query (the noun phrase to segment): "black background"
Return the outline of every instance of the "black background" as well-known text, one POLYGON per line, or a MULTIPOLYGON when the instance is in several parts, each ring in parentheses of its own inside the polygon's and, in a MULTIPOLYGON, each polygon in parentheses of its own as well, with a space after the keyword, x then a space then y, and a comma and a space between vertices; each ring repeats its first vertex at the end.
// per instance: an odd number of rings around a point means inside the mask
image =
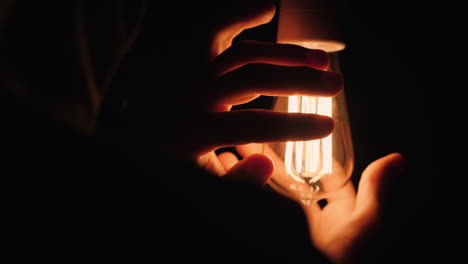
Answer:
MULTIPOLYGON (((389 228, 385 243, 377 244, 388 248, 389 254, 412 255, 415 259, 429 261, 436 257, 444 259, 463 257, 467 222, 463 216, 466 210, 466 180, 465 109, 466 44, 464 39, 466 30, 465 13, 462 1, 372 1, 362 1, 340 0, 338 6, 347 46, 340 56, 355 151, 355 167, 354 182, 358 181, 361 173, 369 163, 391 152, 401 152, 408 158, 409 167, 403 178, 398 180, 391 186, 392 198, 384 219, 389 228)), ((270 24, 243 32, 237 39, 254 39, 268 41, 275 41, 277 17, 270 24)))

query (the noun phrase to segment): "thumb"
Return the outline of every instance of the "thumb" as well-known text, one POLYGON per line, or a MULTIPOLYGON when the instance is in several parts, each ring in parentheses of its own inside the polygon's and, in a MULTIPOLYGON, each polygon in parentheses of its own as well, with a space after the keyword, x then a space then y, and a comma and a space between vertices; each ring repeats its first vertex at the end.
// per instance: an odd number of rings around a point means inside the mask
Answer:
POLYGON ((253 154, 248 156, 234 165, 222 178, 230 179, 238 181, 242 181, 262 186, 268 181, 272 174, 273 170, 273 164, 271 160, 266 156, 261 154, 253 154))
POLYGON ((360 180, 357 192, 355 214, 367 214, 371 217, 377 217, 381 209, 381 208, 389 197, 389 192, 394 182, 396 182, 406 166, 407 160, 401 153, 392 153, 373 162, 365 169, 360 180))

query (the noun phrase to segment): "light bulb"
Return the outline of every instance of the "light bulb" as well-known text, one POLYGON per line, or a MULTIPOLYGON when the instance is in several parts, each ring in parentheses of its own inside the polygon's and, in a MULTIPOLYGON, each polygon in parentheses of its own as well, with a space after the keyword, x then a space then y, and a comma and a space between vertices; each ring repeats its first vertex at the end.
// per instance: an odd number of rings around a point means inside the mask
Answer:
MULTIPOLYGON (((325 198, 330 194, 341 189, 351 178, 354 162, 353 148, 344 90, 342 90, 336 97, 322 97, 297 95, 285 97, 275 97, 273 103, 273 110, 283 112, 316 114, 330 116, 336 121, 334 131, 328 136, 321 139, 306 141, 295 141, 270 143, 263 146, 263 152, 272 159, 276 170, 269 182, 270 186, 277 191, 293 199, 307 204, 325 198)), ((339 52, 345 48, 344 42, 337 40, 322 32, 330 32, 325 30, 317 32, 316 27, 312 31, 308 28, 304 29, 297 29, 298 26, 307 26, 307 22, 313 21, 317 24, 317 21, 307 16, 307 12, 297 12, 297 6, 304 8, 304 2, 308 11, 312 9, 307 1, 296 1, 286 0, 288 4, 280 6, 280 14, 278 38, 278 42, 299 45, 308 48, 321 49, 327 51, 330 56, 330 64, 327 70, 339 72, 339 52), (301 15, 298 19, 297 14, 301 15)), ((316 19, 318 11, 309 13, 316 19)))

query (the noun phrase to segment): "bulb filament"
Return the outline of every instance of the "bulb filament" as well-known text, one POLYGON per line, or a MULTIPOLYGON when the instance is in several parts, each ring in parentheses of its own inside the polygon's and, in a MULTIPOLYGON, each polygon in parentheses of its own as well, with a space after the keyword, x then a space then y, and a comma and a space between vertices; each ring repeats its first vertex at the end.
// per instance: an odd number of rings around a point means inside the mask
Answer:
MULTIPOLYGON (((285 161, 286 172, 297 180, 306 182, 311 185, 315 183, 325 175, 332 173, 332 137, 330 135, 324 138, 315 140, 290 142, 286 142, 285 161)), ((305 96, 288 96, 288 112, 295 113, 304 113, 324 115, 332 117, 332 98, 305 96)))

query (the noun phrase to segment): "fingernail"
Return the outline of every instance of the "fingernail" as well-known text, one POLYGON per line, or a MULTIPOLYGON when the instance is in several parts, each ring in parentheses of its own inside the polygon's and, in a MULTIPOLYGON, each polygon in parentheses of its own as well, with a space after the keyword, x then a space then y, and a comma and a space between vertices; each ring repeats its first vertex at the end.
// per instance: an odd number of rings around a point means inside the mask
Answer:
POLYGON ((273 165, 271 159, 266 156, 262 154, 252 154, 250 157, 250 164, 252 168, 252 170, 251 171, 256 173, 257 174, 263 174, 268 175, 272 173, 273 169, 273 165))
POLYGON ((319 137, 324 137, 328 135, 333 132, 335 124, 334 120, 330 117, 325 115, 311 115, 307 118, 312 121, 308 124, 311 126, 307 128, 307 130, 312 131, 319 137))
POLYGON ((327 116, 317 116, 317 117, 320 121, 319 125, 320 129, 324 134, 325 136, 331 133, 334 129, 334 121, 331 117, 327 116))
POLYGON ((242 170, 242 175, 246 177, 239 180, 244 180, 247 182, 253 183, 262 186, 267 182, 273 172, 274 166, 270 158, 262 154, 253 154, 249 156, 244 160, 242 170))
POLYGON ((328 67, 330 61, 329 56, 325 51, 316 49, 311 49, 313 50, 308 50, 306 53, 307 60, 309 64, 313 67, 320 69, 324 69, 328 67))
POLYGON ((343 87, 343 79, 341 75, 339 73, 335 72, 326 71, 323 75, 323 82, 324 88, 328 91, 333 94, 338 94, 341 90, 343 87))

